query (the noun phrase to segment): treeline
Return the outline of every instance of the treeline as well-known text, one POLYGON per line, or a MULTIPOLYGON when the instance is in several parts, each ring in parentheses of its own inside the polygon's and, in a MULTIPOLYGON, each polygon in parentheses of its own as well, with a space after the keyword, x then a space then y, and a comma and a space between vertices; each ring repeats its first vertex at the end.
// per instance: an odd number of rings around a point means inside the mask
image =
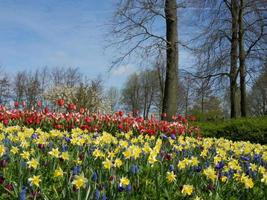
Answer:
MULTIPOLYGON (((163 60, 159 60, 150 68, 134 73, 129 76, 121 89, 114 87, 108 88, 104 88, 103 81, 99 77, 93 80, 90 80, 84 76, 78 68, 50 68, 46 67, 32 71, 19 71, 12 75, 3 72, 0 78, 0 104, 13 107, 14 102, 26 103, 26 107, 30 109, 34 106, 36 106, 38 101, 42 101, 44 105, 54 109, 55 102, 59 99, 64 99, 66 103, 74 103, 78 109, 85 108, 92 112, 100 112, 111 113, 120 109, 131 113, 136 116, 141 116, 144 118, 149 118, 153 114, 160 118, 162 114, 162 104, 164 91, 165 69, 163 60)), ((177 92, 178 102, 176 112, 185 116, 195 115, 199 121, 209 120, 210 121, 224 119, 230 117, 230 105, 229 94, 227 88, 219 90, 212 82, 205 79, 197 78, 186 72, 180 71, 179 76, 179 88, 177 92)), ((262 116, 267 115, 267 64, 265 64, 258 76, 252 80, 248 92, 248 116, 262 116)), ((240 92, 237 95, 237 101, 240 101, 240 92)), ((236 111, 240 112, 240 106, 238 106, 236 111)))
MULTIPOLYGON (((177 91, 178 101, 176 112, 185 116, 194 115, 199 121, 212 121, 230 118, 230 102, 228 89, 227 87, 219 89, 215 83, 207 79, 203 79, 195 77, 189 73, 181 71, 179 78, 179 90, 177 91)), ((127 80, 121 92, 121 103, 124 109, 142 116, 147 119, 151 113, 156 113, 157 115, 161 115, 163 90, 162 84, 164 81, 164 65, 160 65, 157 63, 152 68, 130 75, 127 80)), ((252 80, 248 90, 247 99, 248 116, 262 116, 267 115, 267 64, 265 64, 262 70, 259 71, 259 75, 252 80)), ((237 113, 241 113, 241 109, 238 103, 240 100, 240 92, 237 92, 236 97, 237 113)), ((239 91, 240 87, 237 87, 237 91, 239 91)))
POLYGON ((38 101, 42 102, 44 106, 48 106, 52 109, 55 109, 54 105, 57 99, 64 99, 66 103, 74 103, 78 109, 83 108, 93 112, 110 112, 111 108, 106 99, 104 91, 102 79, 98 77, 93 80, 89 79, 80 72, 78 68, 57 67, 53 68, 44 67, 33 71, 19 71, 12 74, 8 74, 2 71, 0 78, 0 104, 13 107, 15 101, 22 105, 23 103, 26 108, 30 109, 34 106, 36 106, 38 101))
MULTIPOLYGON (((164 91, 162 114, 166 111, 168 119, 175 113, 179 99, 176 93, 183 88, 185 92, 186 104, 184 114, 188 114, 191 109, 203 114, 216 104, 216 109, 219 116, 235 118, 240 116, 245 117, 256 112, 251 110, 252 106, 249 92, 254 87, 254 82, 261 73, 267 61, 267 17, 266 13, 267 7, 266 0, 168 0, 164 1, 160 0, 122 0, 117 3, 114 14, 112 35, 114 39, 110 42, 120 50, 121 56, 114 62, 119 64, 125 60, 137 59, 138 57, 147 64, 157 58, 159 54, 163 54, 166 80, 162 87, 157 88, 164 91), (181 70, 181 64, 185 65, 185 60, 179 62, 181 48, 192 57, 190 66, 185 66, 181 70), (199 103, 188 103, 191 89, 192 96, 196 96, 194 101, 199 103), (218 102, 223 102, 225 110, 219 109, 218 102), (180 78, 178 82, 178 73, 180 78), (186 84, 190 85, 189 89, 186 84), (168 109, 164 108, 169 105, 168 109)), ((140 107, 144 109, 143 113, 147 113, 146 109, 152 107, 145 100, 140 107)), ((161 102, 157 99, 155 106, 161 102)), ((131 107, 139 107, 132 103, 131 107)))

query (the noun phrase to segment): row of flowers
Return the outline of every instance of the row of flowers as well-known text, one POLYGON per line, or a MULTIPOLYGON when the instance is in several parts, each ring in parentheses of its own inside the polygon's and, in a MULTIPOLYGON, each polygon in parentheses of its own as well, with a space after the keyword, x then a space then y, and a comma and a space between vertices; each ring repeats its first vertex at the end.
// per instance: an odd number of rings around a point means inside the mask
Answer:
POLYGON ((195 138, 182 135, 176 136, 141 134, 137 135, 132 132, 111 134, 107 132, 97 132, 91 133, 76 127, 70 131, 56 130, 46 131, 18 126, 8 126, 0 125, 0 199, 56 199, 153 199, 242 199, 266 199, 267 185, 267 146, 245 142, 233 142, 225 139, 201 138, 195 138))
POLYGON ((169 122, 162 120, 157 120, 153 114, 149 119, 145 120, 141 117, 135 117, 131 114, 125 115, 121 110, 113 114, 109 114, 91 113, 82 108, 77 111, 75 104, 69 104, 65 105, 63 99, 57 100, 58 109, 52 111, 47 107, 42 107, 42 102, 38 102, 35 109, 26 109, 24 104, 21 105, 17 102, 14 103, 14 109, 8 109, 4 106, 0 106, 0 122, 7 126, 10 125, 16 125, 25 126, 37 129, 38 128, 47 131, 54 129, 63 130, 70 130, 77 127, 90 132, 98 132, 107 131, 111 133, 132 131, 135 133, 139 133, 153 135, 164 133, 168 135, 187 134, 196 133, 198 132, 197 128, 189 127, 187 119, 179 115, 173 117, 173 122, 169 122))

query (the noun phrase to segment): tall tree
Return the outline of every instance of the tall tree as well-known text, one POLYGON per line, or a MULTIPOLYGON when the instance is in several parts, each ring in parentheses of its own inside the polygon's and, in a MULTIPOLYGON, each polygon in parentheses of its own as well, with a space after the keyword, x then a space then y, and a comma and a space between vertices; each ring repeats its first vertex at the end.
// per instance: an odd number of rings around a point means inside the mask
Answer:
POLYGON ((244 40, 244 36, 243 17, 243 13, 244 1, 242 0, 240 0, 239 9, 238 25, 239 25, 238 39, 239 45, 239 62, 240 80, 240 92, 241 98, 240 102, 241 108, 241 115, 242 117, 246 117, 247 113, 246 102, 246 74, 245 59, 244 40))
POLYGON ((178 98, 176 94, 178 90, 178 46, 177 19, 177 7, 176 0, 166 0, 165 3, 166 30, 167 49, 166 50, 166 74, 164 94, 163 101, 163 108, 162 113, 166 113, 167 115, 167 120, 171 120, 173 115, 175 115, 177 111, 177 108, 178 98))
POLYGON ((147 60, 150 58, 154 59, 159 50, 166 50, 166 76, 164 84, 164 93, 162 111, 167 114, 167 120, 171 120, 173 115, 175 115, 177 111, 177 97, 176 93, 178 89, 178 42, 177 9, 178 5, 176 0, 130 0, 120 0, 117 6, 114 19, 112 35, 115 39, 116 42, 110 42, 113 44, 127 51, 122 52, 122 56, 115 61, 115 64, 120 64, 125 58, 129 58, 132 54, 141 55, 147 60))
POLYGON ((122 90, 122 97, 121 102, 125 105, 126 111, 131 111, 135 117, 136 115, 137 117, 137 113, 143 108, 142 103, 142 99, 141 92, 142 88, 139 77, 137 73, 135 73, 129 76, 124 88, 122 90))
POLYGON ((247 109, 246 86, 246 79, 248 72, 246 64, 251 57, 255 61, 255 57, 258 61, 267 56, 266 45, 267 42, 266 37, 267 17, 264 11, 267 7, 266 1, 262 0, 238 0, 239 12, 238 22, 239 28, 238 36, 239 46, 239 62, 240 84, 240 100, 241 116, 246 118, 247 114, 247 109))
POLYGON ((230 9, 231 13, 231 27, 232 25, 231 32, 231 38, 230 65, 230 75, 229 73, 230 81, 230 93, 231 111, 231 115, 230 113, 231 118, 236 118, 237 116, 236 106, 236 102, 237 78, 238 74, 237 70, 238 50, 238 5, 237 0, 231 0, 231 3, 228 5, 227 1, 226 4, 230 9))
POLYGON ((203 32, 194 40, 198 47, 196 51, 197 59, 201 64, 203 66, 201 78, 210 78, 217 79, 221 81, 229 80, 227 92, 229 93, 230 105, 230 114, 231 118, 235 118, 239 114, 237 111, 237 99, 236 95, 238 86, 237 81, 240 74, 240 99, 241 115, 246 117, 246 78, 249 73, 250 77, 255 70, 260 68, 260 60, 265 57, 266 53, 266 39, 264 39, 266 32, 266 14, 264 15, 264 0, 246 0, 248 1, 240 0, 207 0, 200 3, 204 9, 200 9, 204 16, 201 19, 204 26, 203 32))
POLYGON ((249 98, 248 99, 249 111, 251 115, 256 116, 260 116, 267 115, 267 63, 266 63, 260 75, 253 84, 251 89, 248 95, 249 98))

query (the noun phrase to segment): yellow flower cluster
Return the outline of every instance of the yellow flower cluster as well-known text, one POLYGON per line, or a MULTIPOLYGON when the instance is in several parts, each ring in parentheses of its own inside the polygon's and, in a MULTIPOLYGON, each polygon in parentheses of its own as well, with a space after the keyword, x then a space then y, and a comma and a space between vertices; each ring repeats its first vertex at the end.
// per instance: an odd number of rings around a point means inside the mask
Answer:
MULTIPOLYGON (((129 174, 133 164, 147 170, 160 170, 162 179, 170 185, 177 185, 182 188, 181 192, 183 196, 191 195, 197 191, 197 185, 190 182, 191 186, 180 182, 180 174, 186 174, 188 179, 198 173, 208 183, 212 182, 213 184, 217 181, 225 185, 233 181, 241 185, 246 189, 250 189, 259 183, 263 185, 267 185, 267 178, 266 165, 262 164, 263 162, 267 163, 267 145, 252 144, 249 142, 235 142, 224 139, 204 138, 200 140, 192 137, 178 136, 174 139, 158 136, 158 137, 146 135, 135 135, 131 132, 127 133, 118 133, 114 135, 106 132, 100 133, 89 133, 78 128, 74 129, 70 132, 65 131, 53 130, 46 132, 39 129, 35 130, 28 128, 16 126, 5 127, 1 126, 0 133, 0 158, 7 154, 12 162, 15 160, 23 161, 28 171, 26 180, 33 186, 38 187, 42 186, 41 181, 45 181, 46 174, 36 175, 34 174, 45 168, 44 164, 50 164, 52 181, 56 182, 65 179, 64 175, 69 178, 67 182, 72 185, 77 189, 85 187, 92 172, 91 168, 97 166, 97 170, 103 169, 102 173, 108 176, 121 177, 115 181, 123 187, 133 183, 132 178, 129 174), (83 166, 81 171, 76 173, 72 172, 74 166, 83 166), (94 166, 83 164, 91 159, 94 166), (257 162, 257 158, 261 158, 261 162, 257 162), (252 176, 253 172, 258 176, 252 176), (166 168, 171 165, 172 169, 166 168), (5 139, 11 142, 4 142, 5 139), (67 147, 63 151, 62 147, 67 147), (86 159, 82 158, 86 155, 86 159)), ((138 169, 134 168, 132 173, 135 174, 138 169)), ((149 184, 150 178, 143 181, 149 184)))

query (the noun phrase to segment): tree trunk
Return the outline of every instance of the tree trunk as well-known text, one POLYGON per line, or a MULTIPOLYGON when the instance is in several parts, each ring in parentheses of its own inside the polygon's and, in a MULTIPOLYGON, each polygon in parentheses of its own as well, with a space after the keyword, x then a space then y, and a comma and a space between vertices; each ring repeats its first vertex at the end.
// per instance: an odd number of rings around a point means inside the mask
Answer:
POLYGON ((188 115, 188 106, 189 102, 188 104, 189 98, 189 85, 188 83, 186 90, 186 98, 185 102, 186 100, 185 105, 185 117, 189 116, 188 115))
POLYGON ((240 89, 241 99, 240 103, 241 111, 241 117, 246 117, 247 115, 246 95, 246 71, 245 60, 244 41, 244 37, 243 18, 243 0, 240 0, 239 17, 238 21, 239 27, 239 58, 240 84, 240 89))
POLYGON ((236 109, 236 95, 237 85, 236 81, 237 77, 237 61, 238 55, 237 57, 238 51, 238 9, 237 0, 232 0, 231 3, 232 9, 231 7, 232 21, 232 29, 231 48, 231 53, 230 51, 231 57, 230 76, 230 94, 231 114, 231 118, 236 118, 237 114, 236 109))
POLYGON ((161 112, 166 113, 167 117, 165 119, 169 121, 171 121, 173 116, 176 114, 177 109, 178 95, 177 97, 178 85, 178 48, 177 41, 178 43, 177 22, 177 11, 176 0, 166 0, 165 3, 166 30, 167 47, 166 52, 166 63, 167 61, 166 70, 166 76, 164 92, 163 103, 163 108, 161 112))

